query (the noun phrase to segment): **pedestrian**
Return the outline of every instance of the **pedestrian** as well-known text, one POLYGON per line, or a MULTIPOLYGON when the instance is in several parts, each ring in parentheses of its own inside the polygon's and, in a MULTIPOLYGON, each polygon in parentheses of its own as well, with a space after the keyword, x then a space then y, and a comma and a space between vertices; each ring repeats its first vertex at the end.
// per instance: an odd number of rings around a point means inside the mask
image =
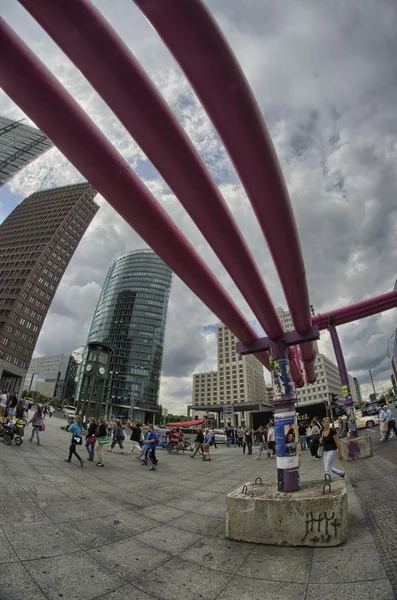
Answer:
POLYGON ((157 433, 154 429, 154 425, 149 423, 148 429, 148 433, 146 437, 147 448, 146 459, 151 466, 150 470, 154 471, 157 469, 158 461, 156 457, 156 449, 158 441, 158 437, 157 433))
POLYGON ((389 406, 386 411, 387 430, 385 436, 384 441, 388 441, 391 432, 392 430, 397 437, 397 431, 395 421, 395 417, 393 412, 389 406))
POLYGON ((236 429, 236 426, 233 430, 233 444, 236 448, 238 444, 238 442, 237 427, 236 429))
POLYGON ((380 423, 380 441, 384 441, 386 436, 387 430, 387 421, 386 412, 383 406, 378 408, 380 423))
POLYGON ((51 419, 53 415, 53 414, 55 411, 55 407, 51 405, 50 404, 49 411, 49 415, 51 419))
POLYGON ((317 454, 319 443, 321 431, 319 427, 317 422, 313 418, 311 425, 311 443, 310 448, 311 454, 314 459, 314 460, 318 460, 319 458, 317 454))
POLYGON ((195 447, 193 453, 190 458, 194 458, 198 451, 199 452, 203 455, 204 455, 203 447, 204 441, 204 434, 201 427, 197 428, 197 433, 196 437, 195 442, 194 441, 195 447))
POLYGON ((307 444, 306 437, 307 433, 305 424, 304 423, 300 423, 298 427, 299 439, 300 444, 300 448, 303 452, 303 450, 307 450, 307 444))
POLYGON ((108 450, 110 452, 112 451, 116 444, 118 444, 120 448, 121 452, 121 454, 124 454, 123 442, 125 438, 125 435, 122 427, 122 423, 121 420, 117 419, 113 430, 113 438, 111 446, 108 450))
POLYGON ((7 410, 7 416, 11 417, 11 419, 14 415, 14 412, 17 405, 18 401, 17 397, 13 394, 10 394, 8 399, 7 410))
POLYGON ((84 464, 83 459, 79 455, 76 450, 76 445, 82 445, 82 421, 80 416, 76 416, 73 422, 70 426, 69 430, 72 434, 71 443, 69 449, 69 455, 68 459, 65 459, 65 462, 71 463, 71 459, 74 454, 80 463, 80 467, 82 468, 84 464))
POLYGON ((147 456, 147 452, 149 448, 148 444, 146 444, 146 437, 148 436, 148 432, 149 432, 148 426, 144 425, 142 428, 141 433, 141 439, 143 436, 143 443, 141 447, 141 452, 139 456, 135 458, 142 461, 142 465, 148 465, 147 456))
POLYGON ((267 430, 261 427, 259 433, 260 433, 259 448, 257 456, 254 459, 259 460, 263 452, 266 448, 267 444, 266 431, 267 430))
POLYGON ((237 430, 237 435, 238 447, 242 447, 243 443, 244 433, 243 429, 240 426, 237 430))
POLYGON ((249 427, 245 432, 243 442, 243 452, 245 455, 245 452, 246 446, 248 451, 247 453, 248 455, 252 455, 253 437, 253 432, 249 427))
POLYGON ((230 448, 232 444, 232 438, 234 438, 234 433, 230 426, 228 427, 227 426, 225 434, 226 432, 227 447, 230 448))
POLYGON ((275 454, 275 431, 273 421, 269 421, 267 428, 267 438, 268 454, 268 458, 272 458, 275 454))
POLYGON ((30 442, 33 442, 34 435, 36 434, 37 444, 40 445, 40 441, 39 432, 41 431, 44 424, 44 419, 41 405, 38 405, 36 411, 33 416, 31 420, 26 425, 32 424, 32 433, 29 439, 30 442))
POLYGON ((6 412, 8 401, 7 393, 4 390, 0 395, 0 417, 4 417, 6 416, 6 412))
POLYGON ((106 419, 103 415, 99 420, 99 425, 96 433, 97 441, 97 446, 96 450, 98 459, 97 467, 104 467, 104 454, 103 450, 105 445, 109 443, 108 430, 106 419))
POLYGON ((23 399, 20 399, 17 404, 16 408, 15 409, 15 418, 18 420, 25 420, 26 415, 25 412, 25 403, 23 399))
POLYGON ((332 466, 337 455, 340 460, 342 460, 342 450, 337 432, 331 425, 330 419, 327 417, 322 420, 323 428, 319 442, 324 447, 324 469, 331 479, 333 473, 342 478, 345 478, 345 472, 332 466))
POLYGON ((127 425, 131 430, 131 434, 130 438, 131 444, 130 453, 133 453, 135 447, 135 450, 136 448, 139 454, 141 451, 141 447, 140 443, 141 439, 141 429, 138 424, 136 424, 133 422, 128 422, 127 425))
POLYGON ((205 432, 203 450, 203 461, 211 461, 210 448, 211 443, 212 439, 211 432, 207 429, 206 428, 205 432))
POLYGON ((114 425, 113 426, 112 422, 108 422, 107 425, 107 434, 109 438, 111 438, 113 433, 114 425))
POLYGON ((85 446, 89 456, 88 460, 92 462, 94 460, 95 450, 95 445, 97 440, 96 435, 97 429, 97 425, 95 417, 90 417, 88 425, 86 440, 85 446))

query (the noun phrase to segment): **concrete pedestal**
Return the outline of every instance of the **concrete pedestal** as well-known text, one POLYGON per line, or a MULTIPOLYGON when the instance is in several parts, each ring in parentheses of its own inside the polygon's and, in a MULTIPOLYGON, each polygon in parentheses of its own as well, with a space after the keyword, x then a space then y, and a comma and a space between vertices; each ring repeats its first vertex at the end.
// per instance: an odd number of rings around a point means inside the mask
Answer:
POLYGON ((355 438, 341 438, 340 440, 342 449, 343 459, 347 461, 351 461, 374 456, 373 455, 372 437, 366 434, 365 434, 355 438))
POLYGON ((324 482, 305 482, 299 491, 290 494, 278 492, 276 483, 257 485, 247 482, 245 490, 241 487, 227 495, 226 526, 226 537, 237 540, 271 545, 325 547, 336 546, 346 541, 348 508, 346 487, 343 480, 337 479, 331 481, 331 491, 327 488, 323 494, 324 482))

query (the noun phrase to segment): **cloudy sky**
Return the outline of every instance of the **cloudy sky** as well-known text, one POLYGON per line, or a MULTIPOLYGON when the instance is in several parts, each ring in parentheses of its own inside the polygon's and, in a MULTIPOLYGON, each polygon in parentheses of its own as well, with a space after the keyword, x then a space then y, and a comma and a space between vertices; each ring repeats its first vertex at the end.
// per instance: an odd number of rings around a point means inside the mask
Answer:
MULTIPOLYGON (((397 6, 394 0, 353 0, 347 2, 300 0, 207 0, 207 4, 215 16, 241 64, 252 87, 275 144, 293 204, 305 260, 311 301, 317 313, 392 290, 397 276, 396 212, 397 166, 397 79, 395 70, 397 6)), ((131 0, 98 0, 94 2, 122 37, 163 94, 197 148, 233 212, 249 244, 276 304, 285 307, 285 300, 265 244, 247 198, 215 132, 180 69, 131 0)), ((139 237, 101 197, 97 197, 101 208, 75 254, 59 288, 37 344, 36 355, 70 351, 84 344, 106 271, 113 259, 123 252, 146 246, 139 237)), ((0 0, 0 13, 38 55, 112 141, 181 228, 249 319, 254 316, 191 220, 145 156, 84 78, 15 0, 0 0)), ((176 277, 170 300, 160 402, 172 412, 182 411, 190 400, 192 372, 215 368, 215 337, 205 334, 202 327, 217 320, 176 277)), ((368 372, 371 368, 379 389, 389 385, 390 362, 386 355, 387 343, 396 325, 396 310, 339 328, 349 371, 361 380, 364 395, 369 393, 368 372)), ((26 196, 40 188, 77 182, 82 177, 57 150, 52 150, 22 172, 0 191, 0 221, 26 196)), ((8 97, 0 92, 0 113, 15 119, 24 116, 8 97)), ((330 358, 334 358, 327 334, 323 335, 319 346, 330 358)))

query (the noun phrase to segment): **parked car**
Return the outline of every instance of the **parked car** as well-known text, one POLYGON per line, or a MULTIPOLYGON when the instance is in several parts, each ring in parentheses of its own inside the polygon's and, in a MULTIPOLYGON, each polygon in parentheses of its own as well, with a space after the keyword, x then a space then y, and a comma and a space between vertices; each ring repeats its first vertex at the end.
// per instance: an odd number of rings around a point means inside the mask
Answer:
POLYGON ((76 416, 76 407, 70 405, 63 407, 63 413, 66 418, 68 418, 76 416))
POLYGON ((226 436, 225 431, 221 429, 214 429, 215 441, 218 444, 226 444, 227 439, 226 436))
POLYGON ((380 420, 378 415, 364 415, 360 412, 356 412, 357 428, 360 429, 371 428, 375 426, 379 425, 380 420))

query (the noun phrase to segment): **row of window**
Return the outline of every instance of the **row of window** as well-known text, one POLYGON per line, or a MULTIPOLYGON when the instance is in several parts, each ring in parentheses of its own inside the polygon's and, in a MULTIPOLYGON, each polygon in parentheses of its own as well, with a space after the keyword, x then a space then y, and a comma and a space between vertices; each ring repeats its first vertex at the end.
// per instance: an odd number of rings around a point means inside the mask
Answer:
POLYGON ((23 369, 25 369, 27 365, 27 362, 12 355, 7 353, 7 354, 2 350, 0 348, 0 358, 1 358, 6 362, 7 362, 16 366, 20 366, 23 369))

